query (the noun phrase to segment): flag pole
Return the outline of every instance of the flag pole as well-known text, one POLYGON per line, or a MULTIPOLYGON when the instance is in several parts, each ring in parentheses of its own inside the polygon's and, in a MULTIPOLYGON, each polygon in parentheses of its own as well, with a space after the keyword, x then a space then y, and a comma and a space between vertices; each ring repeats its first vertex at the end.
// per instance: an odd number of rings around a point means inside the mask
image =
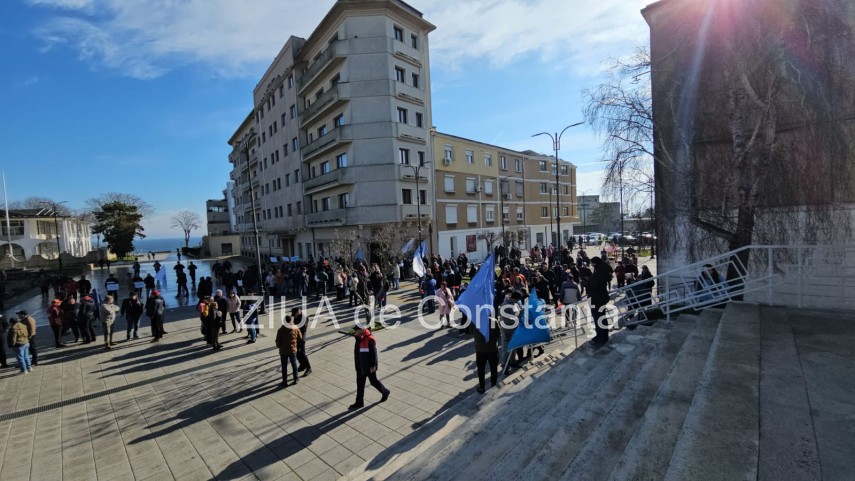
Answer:
POLYGON ((11 232, 10 221, 7 192, 5 174, 5 170, 2 174, 4 195, 5 209, 5 213, 6 227, 8 239, 8 250, 9 256, 11 263, 11 267, 14 268, 15 264, 14 253, 13 253, 11 232))

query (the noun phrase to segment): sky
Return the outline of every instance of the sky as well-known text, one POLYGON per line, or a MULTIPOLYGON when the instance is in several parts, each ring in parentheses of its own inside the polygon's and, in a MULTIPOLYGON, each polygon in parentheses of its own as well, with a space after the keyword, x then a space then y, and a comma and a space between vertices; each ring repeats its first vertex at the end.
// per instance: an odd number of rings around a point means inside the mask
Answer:
MULTIPOLYGON (((333 4, 331 0, 0 0, 0 131, 5 142, 0 150, 0 170, 5 172, 9 201, 42 195, 81 209, 86 199, 111 191, 138 194, 156 209, 143 223, 149 238, 182 236, 180 229, 170 227, 170 217, 180 210, 196 211, 204 219, 205 199, 221 198, 230 169, 228 140, 252 108, 252 90, 290 34, 306 38, 333 4)), ((653 0, 408 0, 437 28, 430 36, 433 124, 440 131, 513 149, 552 153, 549 137, 530 137, 539 131, 555 132, 582 120, 583 92, 602 82, 609 59, 629 56, 637 45, 648 44, 648 29, 639 11, 653 0)), ((560 157, 578 165, 577 193, 599 193, 601 181, 601 140, 586 124, 569 130, 562 136, 560 157)))

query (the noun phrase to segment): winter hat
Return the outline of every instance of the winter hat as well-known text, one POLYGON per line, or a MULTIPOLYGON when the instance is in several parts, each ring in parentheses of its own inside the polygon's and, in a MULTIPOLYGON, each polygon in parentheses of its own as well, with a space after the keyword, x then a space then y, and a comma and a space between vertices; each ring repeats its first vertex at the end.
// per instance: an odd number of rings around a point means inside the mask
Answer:
POLYGON ((155 290, 151 293, 155 296, 159 296, 159 291, 157 290, 155 290))

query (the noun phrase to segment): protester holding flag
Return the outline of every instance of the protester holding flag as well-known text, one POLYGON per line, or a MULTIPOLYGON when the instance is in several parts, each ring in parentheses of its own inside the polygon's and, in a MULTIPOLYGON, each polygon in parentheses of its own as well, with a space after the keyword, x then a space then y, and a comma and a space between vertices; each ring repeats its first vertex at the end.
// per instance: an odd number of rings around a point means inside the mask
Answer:
POLYGON ((491 326, 489 332, 489 338, 485 339, 479 330, 474 325, 470 325, 470 330, 474 336, 474 340, 476 356, 476 367, 479 385, 476 392, 485 393, 485 369, 488 362, 490 366, 490 373, 491 387, 496 387, 499 361, 498 352, 498 342, 501 334, 497 326, 491 326))

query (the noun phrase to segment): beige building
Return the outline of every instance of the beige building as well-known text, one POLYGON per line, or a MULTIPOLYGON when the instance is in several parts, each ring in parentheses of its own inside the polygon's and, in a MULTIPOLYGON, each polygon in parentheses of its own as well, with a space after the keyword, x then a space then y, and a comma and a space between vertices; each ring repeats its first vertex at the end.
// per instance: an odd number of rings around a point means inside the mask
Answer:
POLYGON ((501 246, 504 232, 505 245, 528 249, 535 244, 541 246, 557 242, 556 217, 555 168, 559 169, 559 201, 565 242, 572 231, 572 224, 579 222, 575 204, 576 178, 575 165, 562 161, 556 168, 555 157, 543 156, 533 152, 521 152, 439 132, 433 132, 436 211, 435 232, 436 252, 445 257, 466 253, 474 261, 484 260, 490 247, 501 246))
POLYGON ((419 207, 405 203, 405 190, 416 191, 414 171, 409 166, 431 157, 429 135, 431 116, 428 34, 435 28, 417 10, 398 0, 338 0, 307 40, 291 36, 254 90, 254 111, 231 137, 235 207, 235 231, 242 233, 243 254, 251 255, 255 252, 253 204, 262 255, 308 258, 331 254, 329 245, 339 237, 368 247, 377 227, 389 222, 412 228, 419 221, 417 211, 421 209, 422 225, 426 227, 433 209, 432 176, 428 169, 420 171, 425 192, 413 194, 422 202, 419 207))

